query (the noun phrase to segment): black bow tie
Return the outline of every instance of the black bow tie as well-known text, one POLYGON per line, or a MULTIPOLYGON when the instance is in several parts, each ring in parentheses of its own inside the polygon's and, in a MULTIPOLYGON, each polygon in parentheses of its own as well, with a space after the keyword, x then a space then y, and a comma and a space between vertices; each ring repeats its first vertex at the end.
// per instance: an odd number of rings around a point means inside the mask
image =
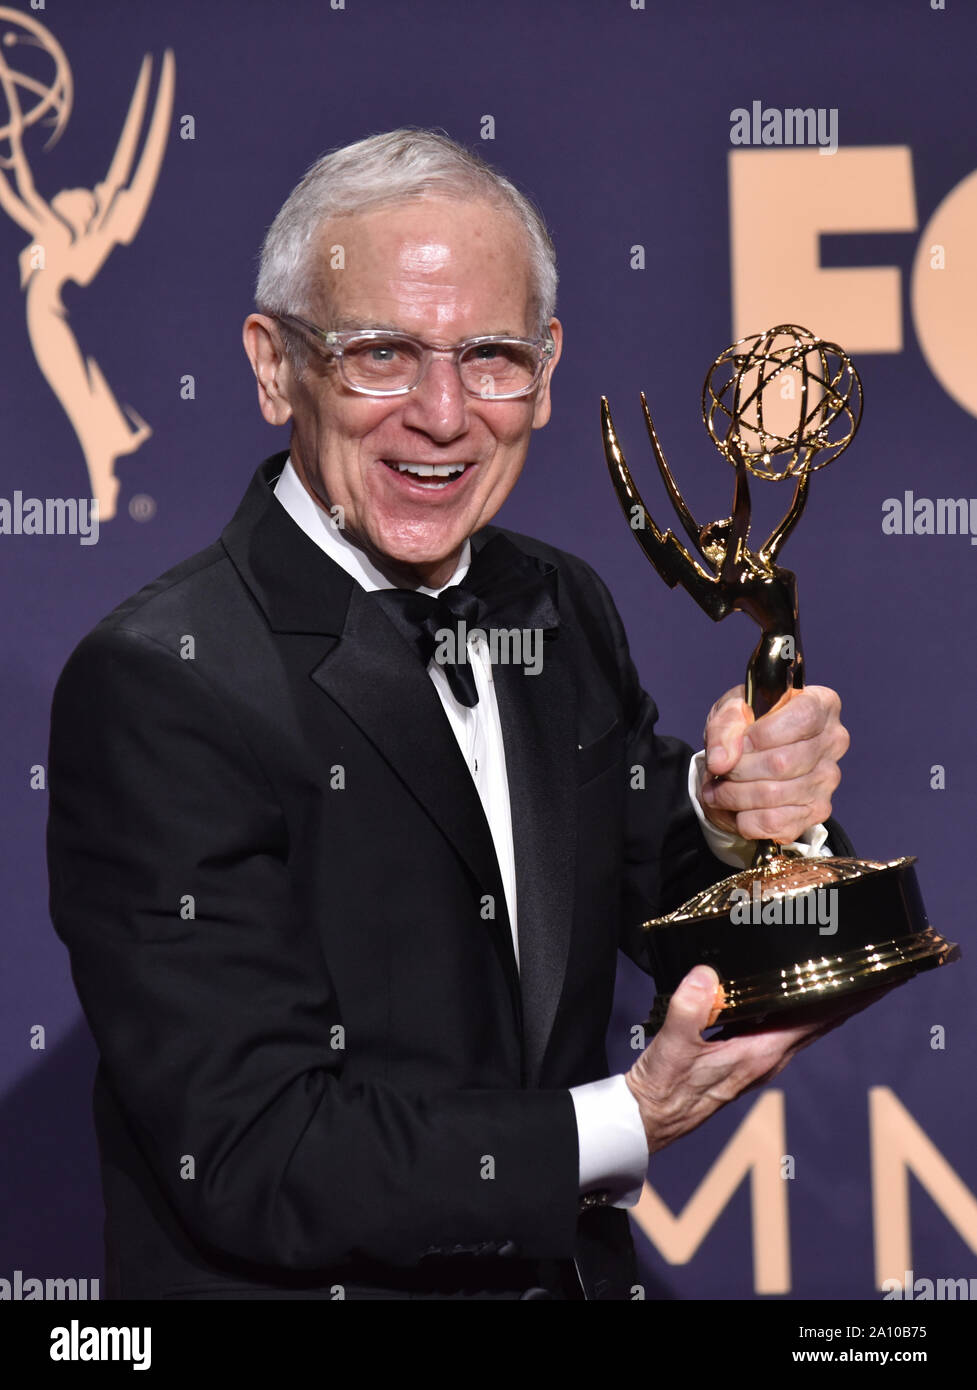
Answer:
POLYGON ((426 665, 436 656, 446 675, 451 691, 464 706, 472 707, 479 702, 474 677, 468 660, 466 635, 476 628, 484 632, 492 648, 490 628, 546 632, 558 628, 556 568, 522 552, 504 536, 496 535, 476 552, 464 580, 443 590, 436 598, 410 589, 375 590, 373 597, 426 665))

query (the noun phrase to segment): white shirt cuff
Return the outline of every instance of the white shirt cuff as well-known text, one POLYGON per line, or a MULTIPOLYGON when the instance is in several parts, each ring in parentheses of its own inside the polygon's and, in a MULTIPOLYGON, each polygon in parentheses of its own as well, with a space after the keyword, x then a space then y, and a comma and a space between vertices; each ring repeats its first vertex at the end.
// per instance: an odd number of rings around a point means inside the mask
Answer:
MULTIPOLYGON (((706 817, 699 799, 699 794, 703 779, 707 775, 704 750, 695 754, 689 765, 688 793, 710 851, 721 861, 737 869, 750 868, 756 848, 756 841, 744 839, 733 832, 724 831, 713 825, 706 817)), ((809 828, 799 839, 784 847, 797 851, 805 857, 826 857, 833 853, 827 844, 828 831, 822 823, 809 828)))
POLYGON ((641 1194, 649 1161, 647 1140, 638 1104, 623 1073, 569 1089, 576 1113, 579 1151, 579 1189, 581 1193, 597 1190, 607 1191, 609 1205, 621 1207, 635 1206, 641 1194))

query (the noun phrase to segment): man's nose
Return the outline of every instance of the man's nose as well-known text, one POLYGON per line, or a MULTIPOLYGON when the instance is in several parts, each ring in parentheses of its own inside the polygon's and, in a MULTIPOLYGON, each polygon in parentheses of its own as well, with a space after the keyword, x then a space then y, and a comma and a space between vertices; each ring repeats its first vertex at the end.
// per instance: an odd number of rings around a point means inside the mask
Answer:
POLYGON ((421 383, 407 395, 404 416, 404 424, 423 431, 441 442, 446 442, 464 433, 468 425, 469 398, 462 385, 457 366, 449 356, 433 356, 421 383))

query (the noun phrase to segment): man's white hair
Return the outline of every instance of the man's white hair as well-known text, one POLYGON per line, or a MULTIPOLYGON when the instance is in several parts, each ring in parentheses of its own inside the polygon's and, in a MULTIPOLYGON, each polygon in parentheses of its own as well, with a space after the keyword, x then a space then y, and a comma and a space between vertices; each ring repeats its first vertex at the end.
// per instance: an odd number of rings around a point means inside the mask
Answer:
MULTIPOLYGON (((257 311, 268 314, 297 314, 308 318, 322 284, 322 248, 317 237, 321 226, 333 218, 432 195, 466 201, 479 200, 513 215, 526 234, 531 286, 529 314, 534 333, 542 335, 556 308, 557 271, 554 247, 542 216, 532 201, 477 155, 438 131, 403 127, 333 150, 315 162, 286 199, 269 229, 262 248, 255 294, 257 311)), ((287 331, 283 336, 292 362, 300 371, 308 359, 303 341, 298 335, 287 331)))

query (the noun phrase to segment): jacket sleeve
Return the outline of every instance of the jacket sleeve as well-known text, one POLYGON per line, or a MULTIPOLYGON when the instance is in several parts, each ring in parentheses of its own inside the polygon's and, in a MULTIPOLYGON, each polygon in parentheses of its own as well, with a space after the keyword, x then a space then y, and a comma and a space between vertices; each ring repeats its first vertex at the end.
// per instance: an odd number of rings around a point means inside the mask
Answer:
POLYGON ((196 664, 140 632, 103 623, 74 650, 53 697, 49 760, 50 807, 47 840, 52 922, 69 951, 74 981, 107 1077, 159 1185, 189 1233, 203 1245, 246 1259, 290 1269, 327 1268, 357 1257, 408 1267, 430 1253, 492 1252, 505 1242, 524 1258, 562 1258, 573 1252, 578 1202, 577 1130, 569 1091, 452 1091, 411 1095, 382 1083, 344 1084, 342 1051, 333 1045, 342 1013, 315 930, 292 909, 289 825, 259 760, 196 664))

